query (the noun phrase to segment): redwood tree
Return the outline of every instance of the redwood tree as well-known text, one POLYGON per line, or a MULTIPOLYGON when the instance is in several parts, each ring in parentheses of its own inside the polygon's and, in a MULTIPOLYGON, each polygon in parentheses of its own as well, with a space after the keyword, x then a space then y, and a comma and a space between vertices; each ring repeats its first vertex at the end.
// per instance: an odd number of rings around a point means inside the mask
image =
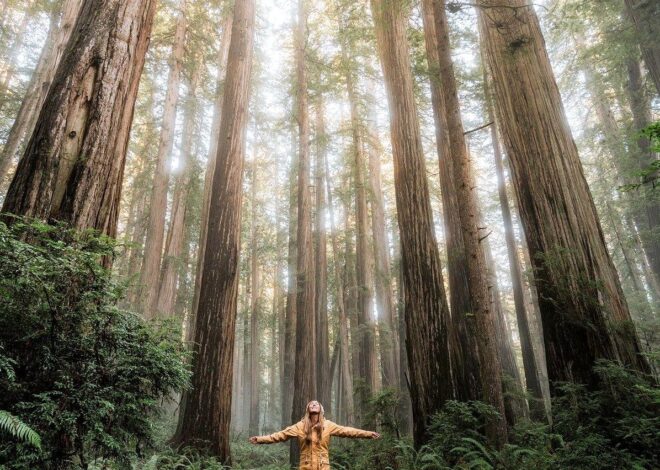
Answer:
POLYGON ((238 271, 243 171, 254 36, 255 5, 253 0, 243 0, 235 4, 222 114, 233 118, 222 120, 210 199, 207 236, 194 337, 194 355, 192 388, 187 394, 174 441, 183 444, 193 444, 200 441, 208 443, 210 451, 224 463, 231 464, 229 431, 231 416, 233 361, 238 285, 238 271))
MULTIPOLYGON (((468 332, 468 315, 472 310, 472 299, 470 295, 464 238, 460 217, 459 198, 453 175, 453 162, 447 125, 447 115, 439 64, 439 40, 447 41, 446 30, 441 39, 436 30, 433 0, 423 0, 422 7, 426 53, 429 66, 431 99, 435 124, 435 133, 439 167, 439 176, 442 200, 445 243, 447 254, 447 272, 451 318, 450 342, 453 380, 457 397, 462 400, 477 400, 480 396, 479 360, 476 337, 468 332)), ((448 51, 449 43, 442 46, 448 51)))
POLYGON ((468 341, 477 342, 478 364, 481 388, 480 399, 494 407, 500 414, 500 418, 488 423, 486 431, 491 442, 500 445, 506 438, 506 424, 504 420, 504 408, 501 359, 497 347, 496 312, 492 301, 485 244, 488 234, 480 222, 481 218, 472 162, 467 147, 460 111, 460 106, 449 40, 449 29, 444 0, 433 0, 433 14, 437 38, 438 62, 438 76, 442 84, 442 101, 447 125, 448 153, 442 157, 452 160, 450 164, 453 187, 444 189, 455 192, 457 199, 458 219, 463 237, 462 261, 466 268, 468 295, 470 307, 468 311, 452 312, 452 323, 464 321, 460 317, 456 322, 454 316, 463 316, 467 325, 468 341))
POLYGON ((140 308, 147 318, 156 317, 158 299, 161 261, 165 234, 165 223, 167 208, 167 196, 170 170, 168 167, 171 160, 174 139, 175 121, 178 101, 187 25, 186 14, 186 0, 180 0, 179 5, 180 9, 177 18, 167 89, 163 109, 163 117, 159 141, 158 151, 149 211, 149 215, 140 281, 141 291, 140 308))
POLYGON ((316 198, 315 217, 315 301, 316 317, 317 364, 317 374, 318 400, 323 403, 326 411, 330 410, 331 400, 331 390, 332 374, 330 374, 329 339, 327 297, 327 272, 328 268, 327 261, 326 204, 325 170, 324 163, 326 156, 327 138, 324 114, 325 110, 323 97, 319 96, 316 103, 315 118, 316 122, 315 137, 316 142, 315 163, 315 194, 316 198))
MULTIPOLYGON (((295 364, 293 398, 291 421, 296 423, 304 412, 306 404, 311 400, 316 398, 315 304, 315 292, 314 259, 311 224, 310 162, 308 97, 306 63, 307 9, 306 0, 298 0, 298 21, 295 34, 295 57, 297 90, 296 97, 298 128, 298 145, 297 230, 296 309, 297 315, 295 341, 295 364)), ((290 459, 292 465, 297 465, 299 457, 298 441, 292 439, 290 459)))
POLYGON ((126 151, 137 91, 147 49, 156 6, 155 0, 85 0, 39 115, 36 125, 6 196, 2 212, 67 222, 77 228, 93 228, 115 237, 126 151))
POLYGON ((624 0, 627 13, 636 30, 644 61, 647 69, 655 86, 656 91, 660 96, 660 46, 659 42, 660 34, 660 9, 655 1, 624 0))
POLYGON ((396 200, 401 243, 402 284, 406 333, 406 347, 409 362, 415 445, 421 446, 428 438, 427 429, 430 417, 443 406, 446 400, 453 397, 450 381, 447 329, 449 314, 443 283, 440 260, 435 236, 420 132, 414 95, 406 33, 407 3, 400 2, 371 0, 371 8, 374 19, 378 49, 388 94, 392 146, 393 150, 396 200))
POLYGON ((51 84, 65 48, 68 42, 83 0, 65 0, 57 11, 51 12, 51 23, 47 38, 16 117, 8 134, 0 155, 0 183, 2 183, 24 137, 31 134, 34 128, 37 117, 51 84))
POLYGON ((588 188, 550 64, 537 17, 532 7, 525 0, 479 0, 477 10, 481 37, 493 83, 497 116, 510 163, 512 179, 531 257, 543 326, 548 372, 551 382, 571 381, 596 387, 598 380, 592 369, 596 360, 607 359, 619 361, 638 370, 649 371, 648 364, 640 354, 640 347, 616 271, 607 250, 593 200, 588 188))

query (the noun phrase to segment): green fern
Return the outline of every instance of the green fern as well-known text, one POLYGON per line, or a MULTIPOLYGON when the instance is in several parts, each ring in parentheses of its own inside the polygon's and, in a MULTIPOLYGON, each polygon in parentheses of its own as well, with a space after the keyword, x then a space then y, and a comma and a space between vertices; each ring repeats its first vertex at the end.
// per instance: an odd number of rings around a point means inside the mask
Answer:
POLYGON ((41 440, 39 434, 18 418, 7 411, 0 410, 0 428, 14 437, 35 447, 41 450, 41 440))

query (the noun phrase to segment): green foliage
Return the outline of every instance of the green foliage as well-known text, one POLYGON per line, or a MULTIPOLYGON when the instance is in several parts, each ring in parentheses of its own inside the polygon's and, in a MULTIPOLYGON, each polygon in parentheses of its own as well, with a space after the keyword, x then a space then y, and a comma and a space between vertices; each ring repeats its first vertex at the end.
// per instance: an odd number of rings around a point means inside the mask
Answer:
POLYGON ((123 294, 123 287, 111 279, 110 272, 101 265, 101 260, 111 258, 115 249, 112 241, 89 232, 78 232, 62 226, 53 226, 17 219, 10 227, 0 222, 0 391, 0 407, 15 416, 41 436, 41 447, 4 439, 0 440, 0 464, 10 462, 13 468, 84 468, 96 459, 109 459, 121 468, 153 442, 152 422, 160 409, 160 401, 173 391, 183 389, 188 382, 189 372, 185 365, 186 354, 180 340, 180 333, 170 324, 148 324, 135 314, 119 309, 116 304, 123 294))
POLYGON ((177 469, 202 470, 223 470, 229 468, 219 463, 215 458, 207 456, 195 449, 189 448, 185 448, 178 451, 168 448, 165 451, 155 454, 145 462, 137 467, 143 470, 172 470, 177 469))
MULTIPOLYGON (((645 186, 649 187, 653 190, 655 190, 658 177, 658 172, 660 169, 660 161, 654 159, 650 164, 635 174, 640 177, 641 181, 640 183, 627 184, 619 187, 619 190, 624 192, 637 190, 645 186)), ((656 121, 640 131, 636 135, 637 138, 648 139, 650 151, 656 153, 660 152, 660 121, 656 121)))
POLYGON ((41 440, 39 435, 32 429, 18 418, 10 413, 0 410, 0 430, 8 433, 19 440, 30 444, 38 449, 41 449, 41 440))
POLYGON ((657 437, 660 433, 660 420, 658 413, 660 391, 654 383, 616 364, 601 361, 594 369, 604 387, 597 391, 587 391, 584 387, 573 384, 561 384, 553 404, 553 425, 523 421, 510 430, 509 441, 501 450, 491 447, 482 433, 482 424, 496 413, 493 408, 480 402, 463 402, 449 401, 430 423, 430 441, 416 451, 408 439, 396 439, 387 431, 375 447, 356 442, 340 447, 339 453, 333 450, 333 467, 354 470, 378 468, 404 470, 489 469, 525 470, 604 469, 618 468, 625 469, 660 468, 660 460, 657 455, 657 437), (390 453, 382 453, 381 449, 388 449, 390 453))

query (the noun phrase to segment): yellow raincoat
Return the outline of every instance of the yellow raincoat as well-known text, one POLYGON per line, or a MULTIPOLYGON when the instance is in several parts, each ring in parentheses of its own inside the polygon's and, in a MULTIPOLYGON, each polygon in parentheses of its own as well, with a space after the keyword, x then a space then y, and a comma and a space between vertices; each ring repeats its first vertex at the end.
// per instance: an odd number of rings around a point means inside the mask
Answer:
POLYGON ((278 432, 265 436, 261 436, 257 437, 257 443, 262 444, 267 444, 281 442, 285 441, 291 438, 297 437, 300 447, 300 461, 299 470, 330 470, 329 457, 329 451, 330 437, 333 436, 355 438, 372 438, 373 434, 372 432, 349 427, 340 426, 329 420, 324 420, 324 427, 320 437, 318 432, 312 432, 312 442, 307 442, 305 438, 303 420, 278 432))

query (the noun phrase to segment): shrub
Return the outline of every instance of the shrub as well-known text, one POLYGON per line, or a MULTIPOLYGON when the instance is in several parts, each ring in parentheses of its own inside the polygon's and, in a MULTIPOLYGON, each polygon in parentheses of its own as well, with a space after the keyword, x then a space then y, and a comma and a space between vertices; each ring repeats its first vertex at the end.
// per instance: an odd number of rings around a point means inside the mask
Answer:
POLYGON ((159 401, 173 391, 184 389, 189 379, 184 348, 179 340, 180 335, 171 324, 149 324, 133 313, 119 309, 116 305, 123 293, 123 287, 112 279, 109 271, 101 265, 101 259, 112 259, 115 244, 109 239, 85 232, 18 219, 10 226, 0 222, 0 408, 15 416, 41 436, 41 449, 2 434, 0 442, 0 463, 11 463, 11 468, 85 468, 97 458, 110 459, 122 468, 152 442, 152 421, 159 411, 159 401))

